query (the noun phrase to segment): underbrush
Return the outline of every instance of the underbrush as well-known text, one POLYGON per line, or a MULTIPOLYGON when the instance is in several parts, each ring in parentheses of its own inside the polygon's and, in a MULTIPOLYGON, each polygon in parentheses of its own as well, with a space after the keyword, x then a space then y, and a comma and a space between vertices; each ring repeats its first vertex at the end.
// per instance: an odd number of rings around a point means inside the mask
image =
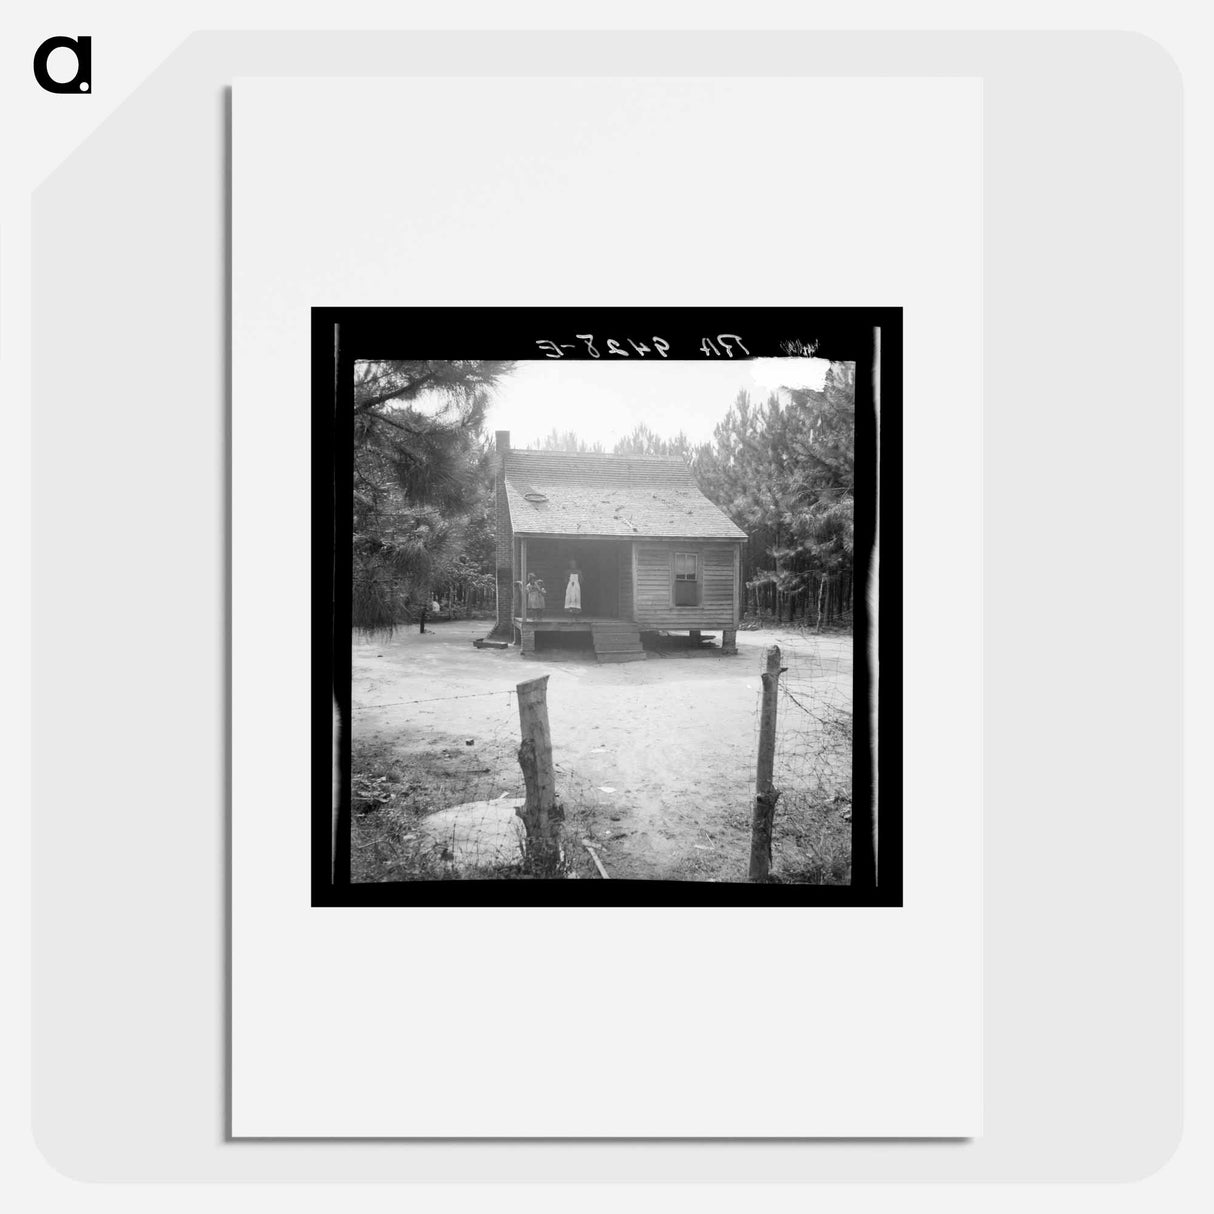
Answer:
POLYGON ((853 631, 853 618, 851 613, 835 617, 829 622, 824 620, 819 627, 814 619, 798 618, 794 620, 783 619, 777 620, 773 612, 764 612, 757 615, 751 613, 743 616, 738 625, 738 631, 789 630, 806 636, 819 635, 851 635, 853 631))
MULTIPOLYGON (((351 878, 357 884, 389 881, 522 880, 594 876, 593 865, 570 838, 553 873, 535 874, 521 843, 516 858, 462 865, 456 863, 454 839, 435 838, 425 827, 425 819, 436 810, 477 798, 472 794, 483 789, 469 782, 471 778, 491 774, 491 769, 483 764, 483 756, 471 760, 455 747, 405 759, 393 755, 384 747, 373 742, 356 744, 353 752, 351 878)), ((522 780, 519 772, 518 787, 494 794, 498 797, 522 793, 522 780)))
POLYGON ((775 813, 773 845, 780 855, 780 863, 773 867, 773 880, 819 884, 850 884, 852 844, 852 789, 851 778, 853 718, 850 710, 814 694, 808 681, 795 691, 784 683, 780 706, 782 729, 778 744, 774 777, 781 794, 775 813))

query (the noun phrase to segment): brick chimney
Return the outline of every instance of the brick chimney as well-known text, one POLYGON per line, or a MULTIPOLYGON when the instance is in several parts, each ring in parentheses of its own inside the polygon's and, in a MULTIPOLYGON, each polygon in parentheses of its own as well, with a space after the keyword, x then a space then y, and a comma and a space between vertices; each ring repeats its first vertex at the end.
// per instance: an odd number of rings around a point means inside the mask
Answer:
POLYGON ((491 635, 498 639, 513 641, 513 599, 514 593, 513 540, 505 489, 505 460, 510 447, 510 431, 500 430, 495 432, 496 448, 496 508, 495 512, 496 534, 496 587, 497 621, 491 635))

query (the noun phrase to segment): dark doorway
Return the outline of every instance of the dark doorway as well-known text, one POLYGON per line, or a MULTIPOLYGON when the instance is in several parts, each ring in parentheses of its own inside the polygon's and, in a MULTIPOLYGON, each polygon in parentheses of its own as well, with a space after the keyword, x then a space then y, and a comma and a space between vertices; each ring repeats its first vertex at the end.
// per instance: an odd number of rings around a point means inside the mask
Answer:
POLYGON ((545 582, 547 589, 547 614, 549 618, 562 617, 570 560, 576 560, 580 574, 582 617, 618 618, 620 598, 620 565, 619 546, 613 543, 563 539, 555 541, 533 541, 528 547, 528 570, 538 572, 545 582))
POLYGON ((587 616, 617 618, 619 613, 619 561, 616 546, 609 543, 583 543, 571 545, 569 557, 576 560, 582 572, 582 613, 587 616))

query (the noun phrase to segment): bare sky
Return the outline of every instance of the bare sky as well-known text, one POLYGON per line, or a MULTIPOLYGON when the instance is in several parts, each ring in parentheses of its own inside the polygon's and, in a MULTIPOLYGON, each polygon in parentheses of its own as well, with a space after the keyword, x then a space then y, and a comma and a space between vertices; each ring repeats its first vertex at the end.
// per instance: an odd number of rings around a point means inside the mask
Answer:
POLYGON ((489 429, 510 431, 513 447, 532 446, 555 428, 560 431, 571 430, 588 443, 601 442, 607 450, 642 421, 661 437, 670 438, 682 430, 694 443, 710 440, 714 426, 725 415, 740 389, 747 390, 755 402, 765 400, 771 391, 782 386, 821 389, 830 362, 812 357, 744 360, 662 361, 648 357, 644 360, 541 360, 521 362, 499 386, 488 414, 489 429))

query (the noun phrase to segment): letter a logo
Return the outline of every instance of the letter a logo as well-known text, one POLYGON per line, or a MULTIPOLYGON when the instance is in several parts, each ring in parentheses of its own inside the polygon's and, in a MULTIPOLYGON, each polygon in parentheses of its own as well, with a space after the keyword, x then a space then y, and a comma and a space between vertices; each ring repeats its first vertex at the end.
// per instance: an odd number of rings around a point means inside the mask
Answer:
POLYGON ((79 36, 74 39, 63 36, 48 38, 36 50, 33 60, 33 71, 38 84, 48 92, 64 94, 72 93, 79 94, 91 92, 91 36, 79 36), (77 69, 73 78, 65 82, 57 81, 51 77, 47 69, 47 63, 52 52, 62 48, 72 51, 76 59, 77 69))

